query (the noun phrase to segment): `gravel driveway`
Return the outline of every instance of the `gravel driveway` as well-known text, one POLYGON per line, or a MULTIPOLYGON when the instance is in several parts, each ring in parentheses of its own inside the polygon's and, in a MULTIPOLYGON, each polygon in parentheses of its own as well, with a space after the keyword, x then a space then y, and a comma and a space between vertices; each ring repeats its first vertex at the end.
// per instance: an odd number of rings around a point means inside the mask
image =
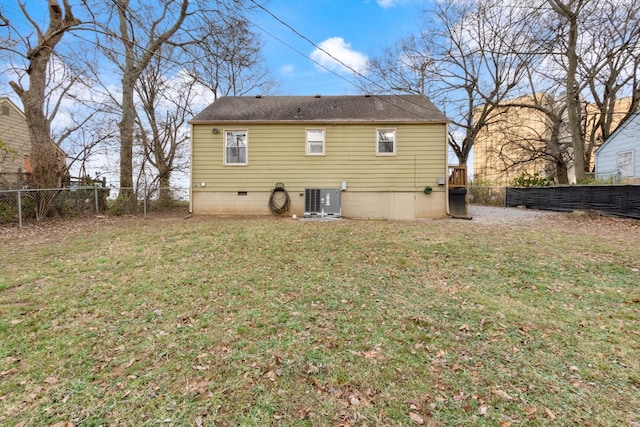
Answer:
POLYGON ((546 217, 562 215, 562 213, 550 211, 535 210, 503 207, 495 207, 475 205, 469 205, 469 213, 473 218, 471 221, 484 224, 514 224, 529 223, 540 219, 546 217))

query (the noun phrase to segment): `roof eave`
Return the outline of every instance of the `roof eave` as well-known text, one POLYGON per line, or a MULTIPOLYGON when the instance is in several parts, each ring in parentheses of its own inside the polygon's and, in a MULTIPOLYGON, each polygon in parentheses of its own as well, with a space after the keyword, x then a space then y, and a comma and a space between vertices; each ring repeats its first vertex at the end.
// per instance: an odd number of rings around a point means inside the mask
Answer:
POLYGON ((640 110, 637 110, 623 123, 617 127, 611 135, 595 150, 596 156, 604 147, 608 145, 610 141, 617 137, 618 134, 623 132, 623 130, 627 125, 635 120, 640 120, 640 110))
POLYGON ((446 124, 450 122, 449 120, 378 120, 364 119, 360 120, 356 119, 315 119, 283 120, 214 120, 209 119, 205 120, 192 120, 188 122, 193 125, 231 124, 254 124, 252 125, 261 124, 331 124, 401 124, 446 124))

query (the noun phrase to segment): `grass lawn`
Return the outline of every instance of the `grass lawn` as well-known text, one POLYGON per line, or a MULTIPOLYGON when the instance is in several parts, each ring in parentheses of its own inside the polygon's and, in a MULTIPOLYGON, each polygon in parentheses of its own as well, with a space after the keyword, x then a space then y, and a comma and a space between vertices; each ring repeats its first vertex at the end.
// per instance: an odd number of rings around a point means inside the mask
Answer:
POLYGON ((639 426, 640 418, 640 221, 561 215, 519 225, 487 225, 461 220, 414 222, 358 221, 310 222, 271 218, 106 218, 0 233, 0 426, 119 426, 298 425, 302 426, 455 425, 544 425, 639 426))

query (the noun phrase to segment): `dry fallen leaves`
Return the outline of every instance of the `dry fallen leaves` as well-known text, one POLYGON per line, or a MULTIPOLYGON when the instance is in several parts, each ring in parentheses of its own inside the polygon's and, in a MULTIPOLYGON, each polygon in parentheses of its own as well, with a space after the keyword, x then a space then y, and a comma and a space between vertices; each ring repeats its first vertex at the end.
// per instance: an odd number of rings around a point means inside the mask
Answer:
POLYGON ((424 419, 422 416, 415 412, 410 412, 409 415, 410 419, 415 423, 419 425, 423 425, 424 423, 424 419))
POLYGON ((497 390, 493 390, 492 393, 504 399, 508 400, 512 400, 512 398, 509 394, 502 390, 498 389, 497 390))
POLYGON ((546 407, 544 407, 544 410, 547 415, 551 420, 555 420, 556 418, 555 414, 549 409, 546 407))

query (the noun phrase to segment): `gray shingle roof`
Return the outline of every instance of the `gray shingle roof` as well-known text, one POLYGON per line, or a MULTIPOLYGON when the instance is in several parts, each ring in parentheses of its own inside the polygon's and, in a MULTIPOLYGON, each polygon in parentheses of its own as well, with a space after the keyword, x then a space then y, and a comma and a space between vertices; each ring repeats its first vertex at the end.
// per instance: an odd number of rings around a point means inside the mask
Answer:
POLYGON ((435 107, 427 97, 419 95, 366 95, 361 96, 276 96, 254 97, 221 97, 193 118, 191 123, 232 122, 337 122, 398 122, 443 123, 448 122, 446 116, 435 107))

